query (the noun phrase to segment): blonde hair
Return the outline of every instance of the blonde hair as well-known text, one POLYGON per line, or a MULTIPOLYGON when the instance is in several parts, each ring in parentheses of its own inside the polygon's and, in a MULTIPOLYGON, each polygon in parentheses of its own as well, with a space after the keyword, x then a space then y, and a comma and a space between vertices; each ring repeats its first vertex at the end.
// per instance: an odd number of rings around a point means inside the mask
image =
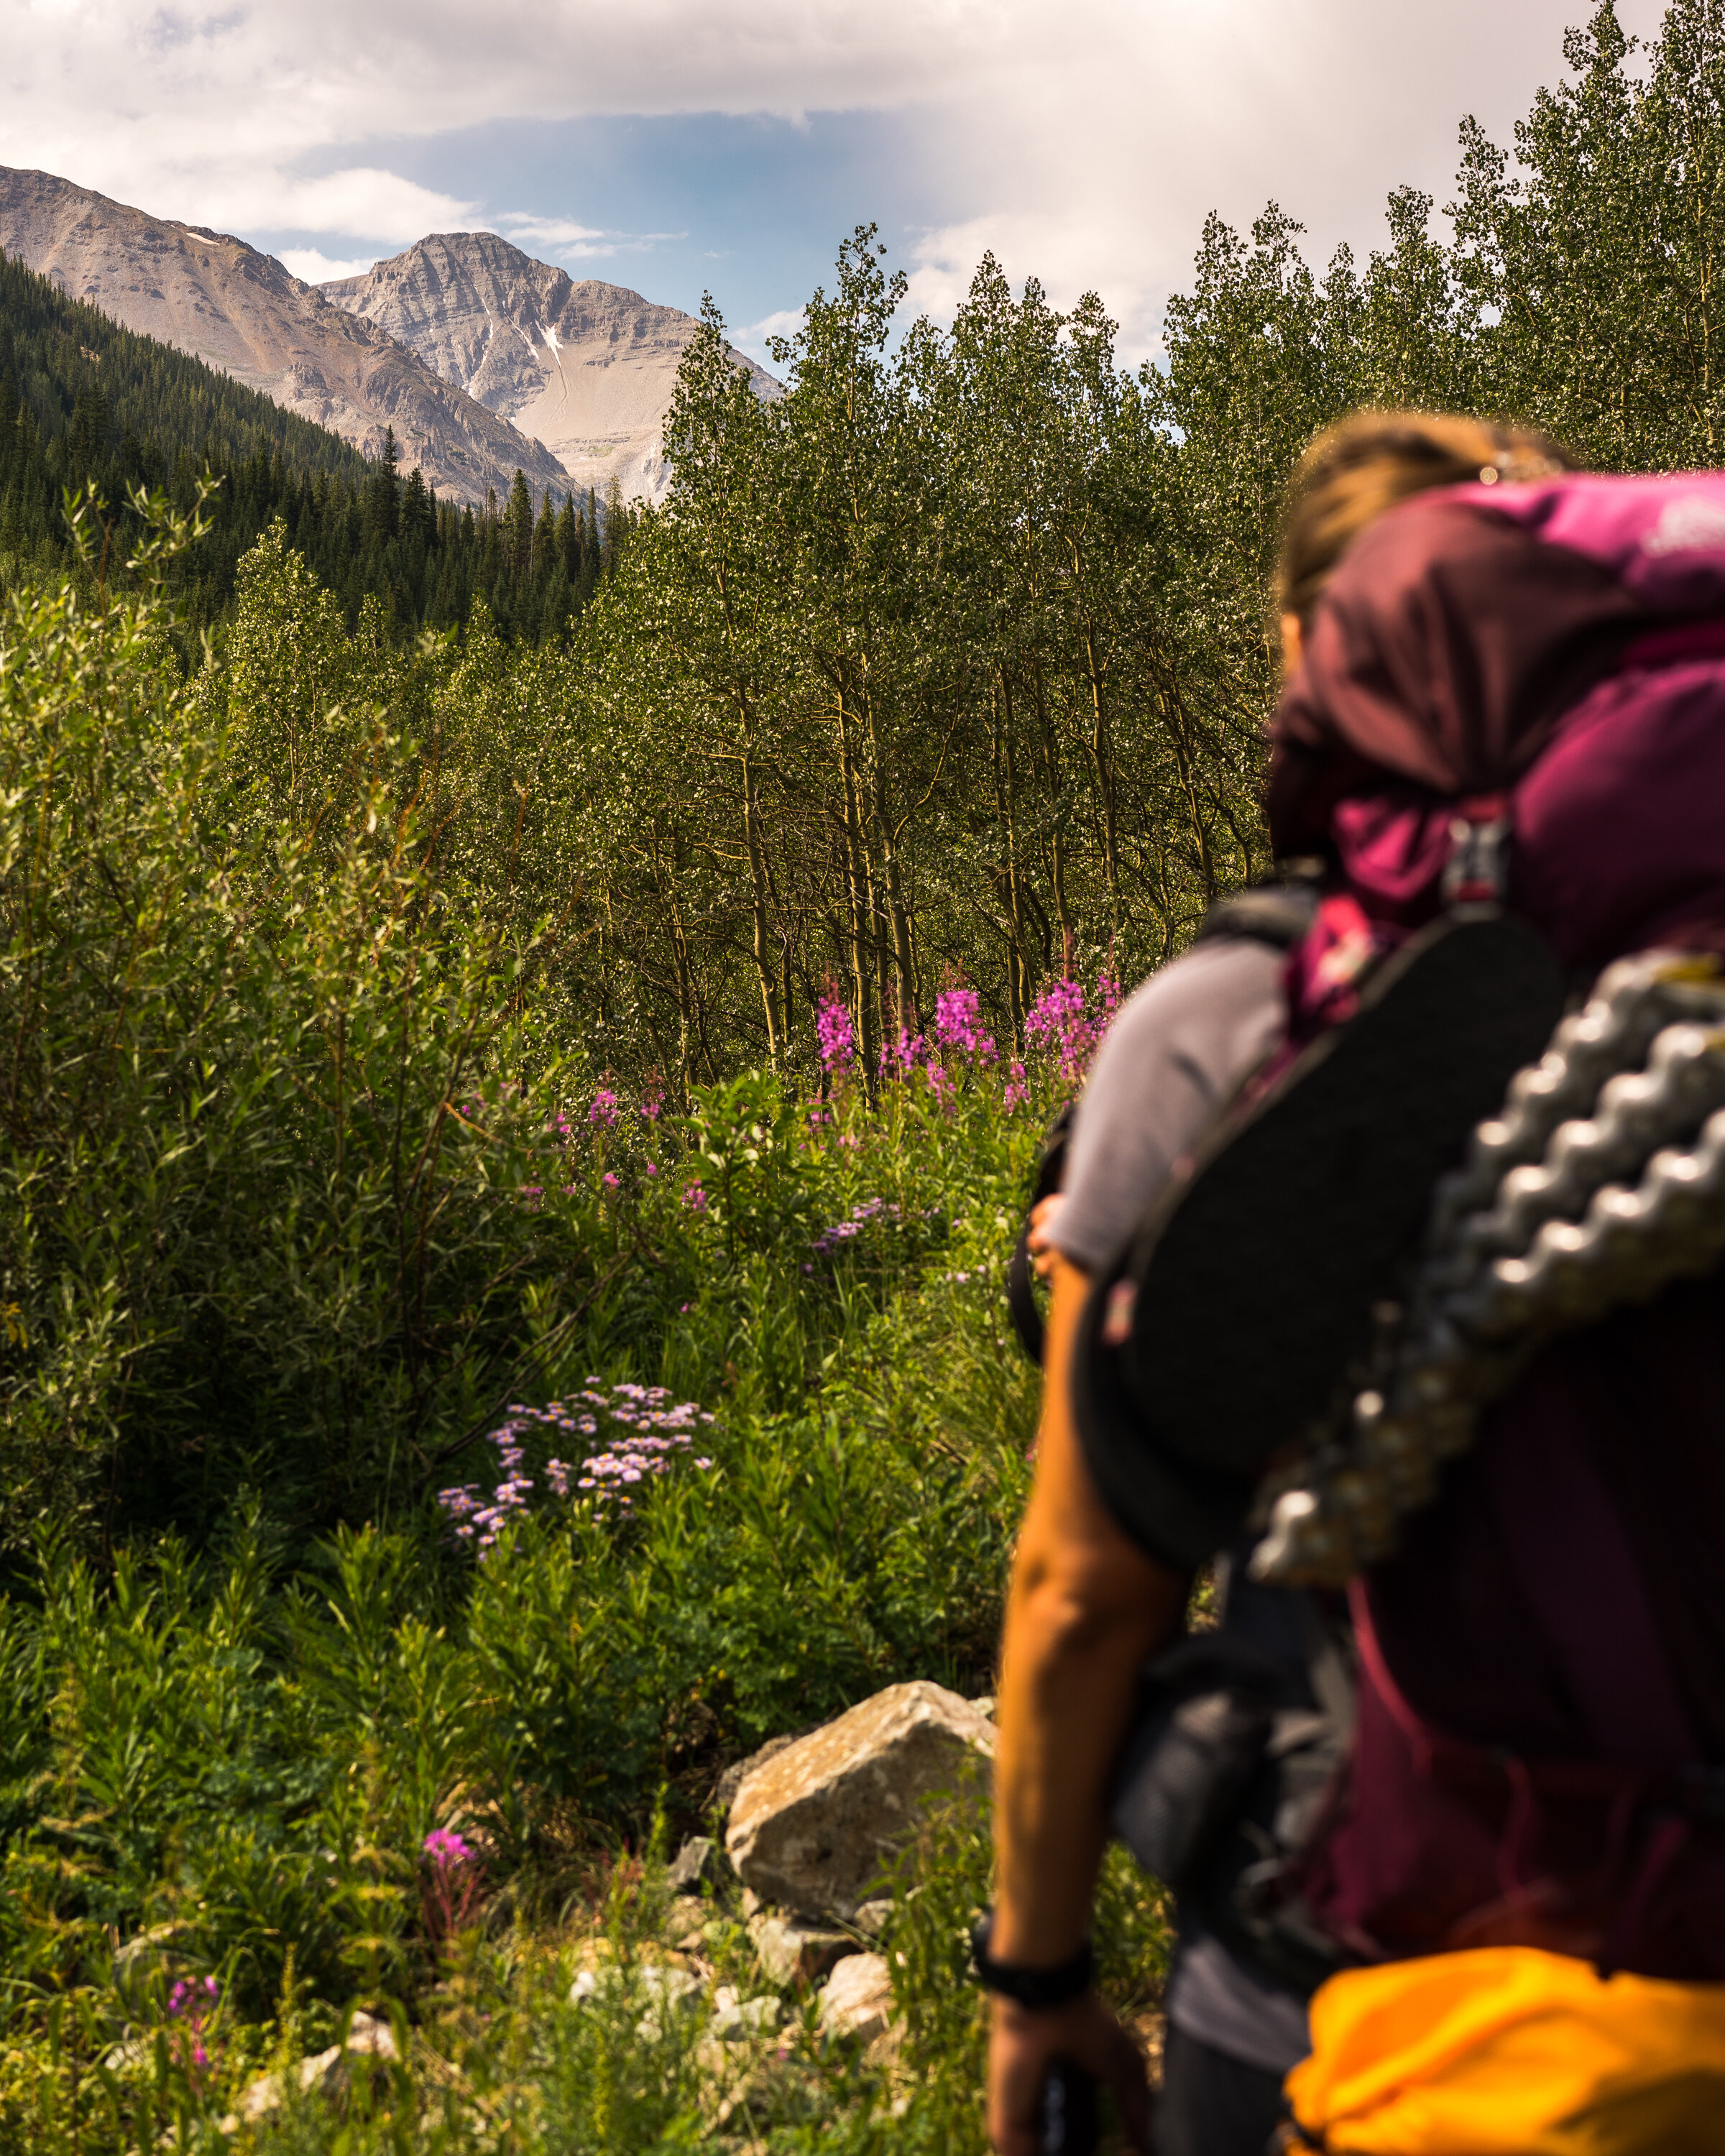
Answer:
POLYGON ((1566 451, 1543 434, 1456 414, 1365 410, 1356 413, 1315 436, 1295 469, 1287 490, 1275 593, 1279 613, 1295 615, 1304 627, 1329 577, 1353 538, 1379 515, 1404 499, 1427 489, 1478 480, 1525 480, 1578 467, 1566 451))

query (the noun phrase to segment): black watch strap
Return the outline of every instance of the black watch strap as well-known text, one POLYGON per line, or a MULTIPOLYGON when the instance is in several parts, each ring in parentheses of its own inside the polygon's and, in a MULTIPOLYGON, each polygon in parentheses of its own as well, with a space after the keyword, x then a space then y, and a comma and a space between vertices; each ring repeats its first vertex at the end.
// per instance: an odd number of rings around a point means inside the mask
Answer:
POLYGON ((972 1955, 975 1974, 983 1987, 1030 2010, 1055 2007, 1078 1998, 1091 1988, 1094 1977, 1094 1956, 1088 1939, 1073 1958, 1055 1967, 1034 1968, 995 1960, 991 1952, 993 1913, 989 1911, 979 1921, 972 1932, 972 1955))

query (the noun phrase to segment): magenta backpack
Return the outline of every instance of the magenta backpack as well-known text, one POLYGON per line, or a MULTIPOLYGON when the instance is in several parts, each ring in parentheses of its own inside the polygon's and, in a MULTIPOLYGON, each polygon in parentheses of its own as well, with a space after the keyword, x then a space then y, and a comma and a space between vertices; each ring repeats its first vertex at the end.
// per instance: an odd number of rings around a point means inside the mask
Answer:
MULTIPOLYGON (((1461 530, 1455 510, 1481 511, 1594 566, 1602 599, 1594 663, 1526 767, 1464 798, 1394 780, 1363 784, 1329 814, 1335 869, 1313 930, 1291 962, 1291 1053, 1214 1136, 1091 1302, 1074 1404, 1090 1467, 1117 1517, 1158 1556, 1189 1564, 1251 1517, 1267 1455, 1309 1455, 1358 1384, 1384 1305, 1404 1293, 1440 1178, 1461 1164, 1471 1131, 1497 1116, 1515 1072, 1538 1065, 1557 1022, 1610 961, 1652 947, 1702 954, 1725 950, 1725 475, 1637 479, 1574 476, 1424 496, 1386 516, 1461 530)), ((1362 1958, 1518 1942, 1673 1978, 1725 1977, 1725 1300, 1717 1272, 1604 1313, 1538 1353, 1391 1547, 1352 1588, 1363 1657, 1357 1731, 1322 1830, 1288 1876, 1303 1914, 1362 1958)))

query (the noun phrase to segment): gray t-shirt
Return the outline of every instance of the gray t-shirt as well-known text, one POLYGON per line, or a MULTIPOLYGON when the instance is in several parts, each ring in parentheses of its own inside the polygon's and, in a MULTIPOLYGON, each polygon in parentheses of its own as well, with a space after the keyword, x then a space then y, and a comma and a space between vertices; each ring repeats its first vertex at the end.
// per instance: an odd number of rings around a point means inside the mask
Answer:
POLYGON ((1282 952, 1255 940, 1220 938, 1198 945, 1148 978, 1119 1010, 1103 1041, 1077 1110, 1063 1183, 1066 1200, 1050 1229, 1050 1240, 1068 1259, 1087 1271, 1099 1271, 1125 1244, 1180 1160, 1189 1154, 1215 1114, 1276 1042, 1283 1026, 1282 952))
MULTIPOLYGON (((1219 1110, 1277 1044, 1284 1026, 1281 951, 1258 941, 1220 939, 1200 944, 1148 978, 1119 1011, 1100 1049, 1076 1117, 1064 1183, 1066 1199, 1050 1230, 1050 1240, 1069 1260, 1091 1273, 1101 1270, 1126 1243, 1181 1159, 1190 1152, 1219 1110)), ((1238 1963, 1218 1939, 1185 1919, 1166 2001, 1169 2022, 1199 2043, 1265 2071, 1284 2074, 1310 2050, 1305 2005, 1299 1999, 1260 1979, 1238 1963)))

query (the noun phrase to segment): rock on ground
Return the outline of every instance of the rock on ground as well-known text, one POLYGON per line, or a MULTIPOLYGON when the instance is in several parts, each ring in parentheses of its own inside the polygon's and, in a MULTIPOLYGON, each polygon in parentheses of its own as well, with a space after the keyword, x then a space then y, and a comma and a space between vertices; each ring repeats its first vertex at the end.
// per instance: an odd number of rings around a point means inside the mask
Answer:
POLYGON ((714 1790, 712 1802, 721 1810, 729 1810, 743 1782, 760 1767, 798 1741, 794 1736, 783 1735, 770 1738, 755 1752, 728 1766, 720 1777, 714 1790))
POLYGON ((742 1999, 732 1986, 720 1985, 714 1994, 714 2010, 706 2031, 710 2041, 735 2042, 775 2032, 783 2020, 783 2007, 777 1997, 767 1994, 742 1999))
POLYGON ((644 2004, 645 2010, 637 2023, 638 2033, 649 2041, 657 2041, 664 2033, 676 2010, 698 2007, 704 1989, 698 1976, 672 1964, 642 1963, 629 1969, 615 1967, 583 1969, 576 1974, 568 1995, 571 2005, 578 2005, 610 1995, 624 1995, 644 2004))
POLYGON ((303 2060, 292 2067, 264 2076, 249 2084, 240 2094, 236 2111, 221 2120, 218 2131, 228 2135, 235 2133, 242 2123, 259 2121, 280 2107, 285 2100, 290 2086, 305 2093, 316 2089, 332 2091, 341 2087, 349 2072, 349 2061, 363 2057, 393 2062, 398 2055, 391 2025, 360 2012, 354 2014, 344 2043, 303 2060))
POLYGON ((697 1894, 704 1881, 713 1877, 717 1853, 716 1844, 708 1837, 700 1836, 686 1839, 666 1871, 666 1883, 673 1895, 697 1894))
POLYGON ((793 1917, 762 1912, 750 1918, 747 1929, 762 1970, 775 1984, 811 1983, 859 1949, 855 1938, 793 1917))
POLYGON ((820 2025, 823 2033, 850 2035, 869 2043, 886 2032, 891 2020, 892 2000, 889 1969, 884 1956, 861 1952, 840 1961, 820 1993, 820 2025))
POLYGON ((726 1831, 726 1848, 746 1885, 765 1901, 848 1920, 913 1832, 920 1810, 937 1794, 968 1790, 981 1797, 993 1748, 993 1726, 961 1697, 930 1681, 918 1681, 890 1687, 752 1767, 737 1791, 726 1831))

